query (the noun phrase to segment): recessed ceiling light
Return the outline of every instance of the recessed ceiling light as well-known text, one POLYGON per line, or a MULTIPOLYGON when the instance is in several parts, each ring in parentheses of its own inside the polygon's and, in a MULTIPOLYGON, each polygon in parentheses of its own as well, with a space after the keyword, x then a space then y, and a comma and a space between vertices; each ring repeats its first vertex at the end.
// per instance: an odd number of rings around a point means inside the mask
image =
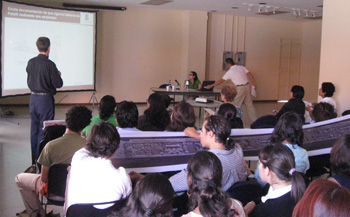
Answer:
POLYGON ((238 9, 238 7, 232 7, 232 9, 238 9))
POLYGON ((258 4, 262 5, 266 5, 266 3, 262 2, 258 4))

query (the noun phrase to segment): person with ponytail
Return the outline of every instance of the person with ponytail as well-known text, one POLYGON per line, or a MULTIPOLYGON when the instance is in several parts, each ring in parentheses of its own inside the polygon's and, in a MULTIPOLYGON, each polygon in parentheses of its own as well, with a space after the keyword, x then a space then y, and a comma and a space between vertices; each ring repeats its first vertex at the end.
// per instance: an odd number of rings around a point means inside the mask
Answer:
POLYGON ((190 212, 182 217, 202 217, 200 216, 209 217, 213 216, 228 217, 245 217, 245 215, 241 202, 234 199, 230 199, 226 193, 221 189, 222 177, 222 172, 223 172, 221 163, 218 157, 213 153, 205 151, 201 151, 192 156, 187 167, 188 174, 187 172, 188 191, 190 207, 191 212, 190 212))
MULTIPOLYGON (((285 112, 278 121, 271 136, 270 141, 272 144, 277 143, 281 143, 290 149, 293 153, 296 166, 295 167, 296 171, 305 174, 308 169, 309 169, 310 165, 307 151, 302 147, 304 138, 303 128, 303 122, 301 118, 297 113, 291 112, 285 112)), ((259 169, 257 168, 254 174, 255 178, 258 180, 260 184, 264 186, 266 184, 261 181, 259 174, 259 169)))
MULTIPOLYGON (((223 168, 222 179, 222 187, 224 191, 228 190, 234 183, 241 181, 245 181, 247 177, 247 171, 245 168, 245 162, 243 158, 243 153, 242 148, 231 139, 230 140, 231 128, 227 120, 222 117, 216 116, 210 116, 204 121, 202 128, 202 132, 198 135, 203 148, 207 149, 214 154, 220 159, 223 168)), ((175 191, 184 191, 188 189, 187 182, 187 170, 183 170, 173 176, 169 179, 175 191)), ((198 132, 194 130, 197 135, 198 132)))
POLYGON ((225 118, 230 124, 231 129, 243 128, 243 123, 241 119, 242 118, 236 117, 237 111, 236 107, 233 105, 229 103, 224 103, 219 107, 217 111, 217 115, 225 118))
POLYGON ((295 206, 301 198, 305 190, 305 183, 301 174, 296 171, 293 153, 290 149, 281 143, 265 146, 261 151, 259 155, 259 170, 262 181, 269 183, 271 187, 267 195, 261 198, 261 203, 256 205, 254 201, 249 202, 244 208, 249 217, 266 217, 270 216, 277 217, 287 217, 292 216, 293 210, 295 206))
POLYGON ((155 174, 148 174, 136 184, 136 186, 131 195, 128 199, 126 206, 119 212, 114 212, 109 215, 109 217, 123 216, 142 217, 172 217, 173 215, 172 206, 174 194, 174 191, 170 183, 167 178, 163 175, 154 173, 155 174))
POLYGON ((87 137, 93 125, 106 121, 112 124, 116 127, 118 126, 118 125, 113 114, 116 106, 116 102, 114 97, 110 95, 106 95, 101 99, 99 107, 99 115, 92 117, 91 120, 90 124, 82 131, 82 134, 86 137, 87 137))

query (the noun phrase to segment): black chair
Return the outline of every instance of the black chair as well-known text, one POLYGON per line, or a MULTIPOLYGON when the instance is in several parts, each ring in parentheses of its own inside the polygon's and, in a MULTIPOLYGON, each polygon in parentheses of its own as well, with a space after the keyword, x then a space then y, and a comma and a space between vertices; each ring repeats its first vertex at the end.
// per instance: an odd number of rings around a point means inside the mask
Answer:
POLYGON ((46 204, 44 201, 44 196, 41 196, 41 204, 46 206, 45 207, 45 214, 47 210, 47 205, 50 205, 63 206, 65 201, 65 197, 66 181, 68 173, 67 168, 71 165, 69 164, 55 164, 57 165, 53 165, 49 168, 48 181, 47 193, 48 197, 46 197, 46 204))
POLYGON ((329 173, 330 177, 331 176, 330 163, 330 154, 325 154, 316 156, 311 156, 309 157, 310 167, 308 171, 307 171, 305 175, 309 181, 312 181, 314 177, 318 177, 324 174, 329 173))
POLYGON ((125 205, 127 201, 127 198, 126 198, 115 201, 98 203, 94 203, 76 204, 69 206, 66 215, 66 217, 107 217, 110 212, 117 212, 121 210, 125 205), (109 203, 114 203, 114 205, 110 207, 104 209, 100 209, 93 207, 96 205, 111 204, 109 203))
POLYGON ((228 193, 230 197, 238 200, 245 206, 248 202, 253 201, 257 202, 261 200, 261 198, 264 194, 262 186, 257 182, 253 181, 242 181, 236 183, 228 189, 227 193, 228 193))
MULTIPOLYGON (((39 155, 40 155, 42 151, 48 142, 49 142, 60 137, 64 134, 66 130, 66 126, 62 125, 53 125, 46 127, 43 131, 43 138, 40 142, 39 147, 39 155)), ((36 162, 36 168, 39 168, 39 174, 41 171, 41 166, 40 164, 36 162)))

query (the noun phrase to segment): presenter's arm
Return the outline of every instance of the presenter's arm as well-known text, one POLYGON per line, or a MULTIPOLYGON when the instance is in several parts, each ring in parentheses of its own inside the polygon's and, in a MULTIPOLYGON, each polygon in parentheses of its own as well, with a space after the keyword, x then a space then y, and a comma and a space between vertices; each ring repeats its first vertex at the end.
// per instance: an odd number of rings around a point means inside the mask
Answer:
POLYGON ((61 88, 63 85, 63 81, 61 77, 61 73, 57 68, 55 64, 53 64, 50 69, 50 76, 52 85, 56 88, 61 88))
POLYGON ((43 183, 47 183, 48 181, 48 179, 49 167, 43 166, 45 165, 42 165, 41 174, 41 180, 43 183))
POLYGON ((247 73, 249 77, 252 82, 252 84, 255 88, 256 90, 257 88, 257 87, 253 74, 251 72, 247 72, 247 73))
POLYGON ((215 84, 205 86, 206 89, 209 89, 213 87, 217 86, 221 84, 226 80, 222 78, 222 79, 219 80, 214 83, 215 84))

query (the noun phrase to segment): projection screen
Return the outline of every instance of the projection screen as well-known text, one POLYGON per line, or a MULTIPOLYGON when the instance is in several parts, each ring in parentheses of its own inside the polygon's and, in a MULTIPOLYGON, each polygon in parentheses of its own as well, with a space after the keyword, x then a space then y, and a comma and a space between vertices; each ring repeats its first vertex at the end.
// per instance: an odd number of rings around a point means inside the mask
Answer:
POLYGON ((30 93, 27 83, 27 76, 26 67, 29 60, 39 54, 36 45, 36 40, 42 36, 48 37, 51 41, 51 46, 49 58, 54 61, 59 71, 61 71, 64 84, 58 91, 72 91, 95 90, 96 24, 96 11, 83 11, 52 8, 2 1, 1 44, 1 97, 26 94, 30 93))

